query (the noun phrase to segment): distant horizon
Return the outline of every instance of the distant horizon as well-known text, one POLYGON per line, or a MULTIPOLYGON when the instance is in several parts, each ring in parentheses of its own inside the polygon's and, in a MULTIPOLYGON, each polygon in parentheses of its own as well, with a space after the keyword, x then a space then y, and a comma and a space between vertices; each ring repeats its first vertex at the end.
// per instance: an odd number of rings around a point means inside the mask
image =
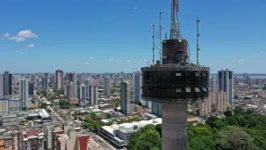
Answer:
MULTIPOLYGON (((88 74, 86 73, 95 74, 105 74, 105 73, 109 74, 113 74, 122 73, 120 72, 104 72, 100 73, 88 72, 74 72, 77 74, 81 74, 83 73, 88 74)), ((8 72, 14 75, 30 74, 34 74, 45 73, 50 73, 52 74, 56 72, 39 72, 29 73, 31 72, 27 73, 16 73, 8 72)), ((266 73, 247 73, 248 75, 255 76, 266 76, 266 73)), ((238 76, 240 75, 242 75, 245 73, 235 73, 233 74, 238 76)), ((135 73, 133 72, 122 72, 126 74, 129 73, 135 73)), ((215 75, 218 73, 210 73, 210 75, 215 75)), ((66 73, 71 73, 69 72, 63 72, 66 73)), ((135 72, 137 72, 136 70, 135 72)))

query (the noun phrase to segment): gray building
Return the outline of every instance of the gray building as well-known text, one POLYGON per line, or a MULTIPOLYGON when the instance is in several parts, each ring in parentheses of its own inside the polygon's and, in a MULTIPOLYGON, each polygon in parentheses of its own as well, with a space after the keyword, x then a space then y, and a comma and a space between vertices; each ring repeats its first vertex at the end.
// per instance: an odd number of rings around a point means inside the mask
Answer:
POLYGON ((81 84, 79 88, 79 94, 78 103, 80 106, 84 106, 86 105, 85 101, 86 103, 85 99, 86 101, 85 97, 86 99, 86 88, 84 84, 81 84))
POLYGON ((28 96, 29 92, 28 91, 28 87, 29 83, 28 85, 28 80, 25 79, 21 79, 19 83, 19 95, 20 101, 21 105, 20 103, 21 110, 25 110, 29 107, 28 96))
POLYGON ((141 102, 141 96, 142 88, 141 90, 142 84, 142 77, 141 72, 135 72, 133 78, 134 82, 133 80, 134 84, 134 103, 137 104, 140 102, 141 102))
POLYGON ((221 91, 226 92, 226 96, 227 104, 228 102, 231 106, 234 103, 233 98, 233 71, 231 71, 227 69, 225 70, 218 71, 217 80, 218 86, 218 90, 221 91))
POLYGON ((89 91, 90 105, 98 105, 98 88, 97 84, 93 83, 94 84, 90 85, 89 91))
POLYGON ((7 98, 11 98, 12 96, 12 74, 8 73, 10 72, 5 72, 3 75, 3 89, 4 97, 7 98))
POLYGON ((217 92, 217 87, 218 89, 217 84, 216 78, 213 77, 209 79, 209 92, 217 92))
POLYGON ((75 84, 73 83, 71 83, 67 85, 66 90, 66 95, 69 101, 70 100, 74 98, 76 98, 75 95, 75 84))
POLYGON ((126 115, 130 114, 131 109, 130 108, 131 104, 130 106, 130 86, 129 82, 125 81, 124 80, 121 84, 121 90, 120 99, 121 109, 122 113, 126 115))
POLYGON ((85 86, 86 92, 85 93, 86 97, 89 97, 89 93, 90 81, 91 80, 87 79, 85 81, 85 86))
POLYGON ((156 102, 152 102, 151 107, 151 113, 157 116, 161 117, 162 115, 162 105, 161 104, 156 102))
POLYGON ((28 89, 29 87, 28 92, 29 90, 29 96, 33 96, 34 94, 34 83, 29 83, 28 89))
POLYGON ((0 98, 4 98, 4 78, 3 74, 0 74, 0 98))
POLYGON ((110 78, 109 77, 105 77, 104 80, 104 95, 108 97, 110 96, 110 86, 111 82, 110 84, 110 78))
POLYGON ((41 89, 43 90, 47 90, 48 88, 48 78, 46 77, 42 77, 41 80, 41 89))

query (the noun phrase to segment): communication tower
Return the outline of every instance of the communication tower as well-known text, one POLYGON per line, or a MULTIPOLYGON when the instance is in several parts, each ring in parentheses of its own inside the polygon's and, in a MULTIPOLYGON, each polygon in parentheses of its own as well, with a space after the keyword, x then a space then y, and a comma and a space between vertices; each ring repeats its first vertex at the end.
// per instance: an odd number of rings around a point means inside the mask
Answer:
POLYGON ((187 150, 187 104, 193 102, 205 99, 208 95, 208 90, 209 68, 200 66, 198 63, 194 64, 189 61, 188 54, 188 41, 182 38, 179 29, 179 25, 177 17, 178 11, 178 0, 172 0, 171 5, 171 20, 170 39, 163 40, 162 45, 162 62, 158 61, 150 66, 141 68, 143 77, 142 92, 142 99, 148 101, 156 102, 162 104, 162 150, 187 150))

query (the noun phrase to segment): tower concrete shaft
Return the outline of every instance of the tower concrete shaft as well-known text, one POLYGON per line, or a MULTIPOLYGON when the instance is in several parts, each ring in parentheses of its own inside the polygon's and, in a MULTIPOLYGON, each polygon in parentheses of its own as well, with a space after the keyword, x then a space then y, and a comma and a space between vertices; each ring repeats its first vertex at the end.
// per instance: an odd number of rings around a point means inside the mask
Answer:
POLYGON ((162 129, 162 149, 165 150, 186 150, 187 148, 187 104, 162 104, 162 122, 163 120, 162 129))

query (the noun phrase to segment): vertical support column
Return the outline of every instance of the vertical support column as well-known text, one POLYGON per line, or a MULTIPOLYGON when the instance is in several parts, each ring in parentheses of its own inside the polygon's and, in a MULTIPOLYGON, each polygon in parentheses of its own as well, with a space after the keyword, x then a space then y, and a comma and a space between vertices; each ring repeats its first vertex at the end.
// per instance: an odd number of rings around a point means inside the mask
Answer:
POLYGON ((162 122, 163 120, 162 127, 162 149, 165 150, 187 150, 187 104, 162 104, 162 122))

